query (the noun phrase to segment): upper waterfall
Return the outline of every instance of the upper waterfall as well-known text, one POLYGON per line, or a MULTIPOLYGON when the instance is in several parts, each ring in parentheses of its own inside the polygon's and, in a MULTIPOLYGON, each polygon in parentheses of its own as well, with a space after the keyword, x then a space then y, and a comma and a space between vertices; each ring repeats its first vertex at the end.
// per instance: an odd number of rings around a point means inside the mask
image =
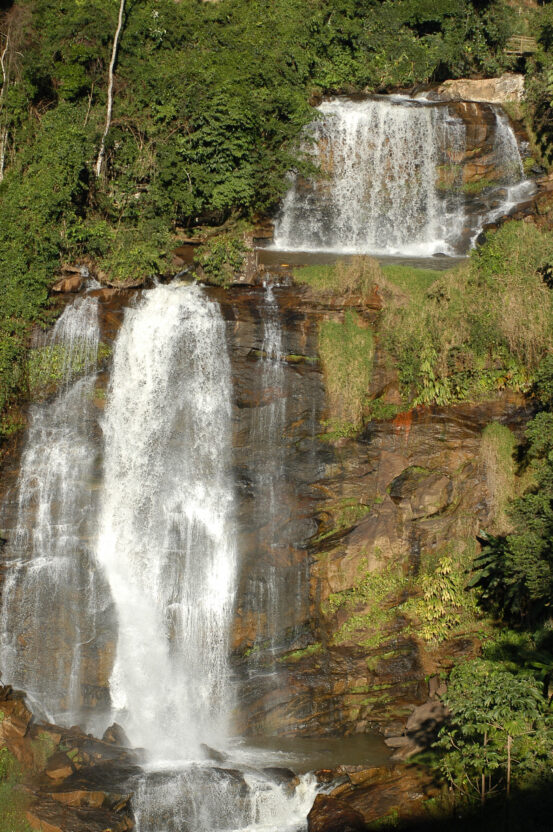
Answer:
MULTIPOLYGON (((285 199, 275 226, 274 247, 283 250, 421 256, 443 253, 452 255, 463 253, 485 222, 491 221, 487 207, 467 212, 467 201, 482 189, 494 190, 496 213, 507 213, 513 193, 505 193, 505 187, 524 183, 524 177, 517 142, 507 118, 495 118, 488 104, 490 122, 495 122, 495 150, 484 166, 495 165, 493 183, 481 175, 473 181, 465 179, 463 164, 466 160, 467 126, 454 107, 400 96, 359 99, 337 98, 323 102, 317 109, 319 117, 310 127, 311 152, 317 155, 322 174, 321 178, 310 183, 296 176, 285 199)), ((522 191, 516 201, 524 198, 522 191)))
POLYGON ((227 662, 229 621, 232 612, 235 572, 234 536, 232 531, 233 491, 229 473, 231 448, 230 419, 231 397, 230 367, 225 341, 225 326, 217 304, 209 301, 198 286, 158 286, 127 312, 117 342, 104 424, 105 468, 97 556, 107 576, 118 618, 118 639, 110 686, 114 709, 133 743, 147 748, 158 758, 181 759, 197 756, 200 742, 220 743, 227 734, 226 720, 231 701, 227 662))

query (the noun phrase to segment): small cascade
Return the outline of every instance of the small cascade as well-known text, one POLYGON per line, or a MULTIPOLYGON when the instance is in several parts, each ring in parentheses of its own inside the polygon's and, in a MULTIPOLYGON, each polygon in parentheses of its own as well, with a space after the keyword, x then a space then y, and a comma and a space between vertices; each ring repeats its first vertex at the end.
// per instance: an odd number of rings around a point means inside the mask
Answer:
POLYGON ((258 548, 263 561, 261 569, 252 577, 250 594, 257 612, 257 645, 253 655, 267 666, 267 651, 274 656, 279 634, 284 626, 281 620, 283 582, 282 571, 278 568, 281 537, 280 531, 287 520, 287 510, 284 491, 285 478, 283 433, 286 425, 286 386, 284 357, 278 304, 271 285, 267 285, 261 310, 263 325, 259 379, 260 393, 260 405, 254 410, 251 437, 253 450, 252 463, 252 479, 255 490, 254 526, 257 530, 258 548))
POLYGON ((450 255, 464 254, 486 223, 509 212, 514 205, 531 195, 534 185, 525 180, 518 144, 508 118, 499 108, 495 108, 494 156, 501 178, 486 189, 486 202, 494 205, 493 210, 469 215, 466 209, 472 194, 478 190, 478 183, 463 184, 463 162, 465 158, 467 129, 453 106, 402 96, 377 97, 360 100, 337 98, 323 102, 317 109, 320 116, 309 128, 310 152, 316 156, 322 172, 321 178, 311 183, 295 176, 275 225, 274 248, 289 251, 352 253, 425 257, 440 253, 450 255))
POLYGON ((198 286, 158 286, 127 312, 117 341, 104 423, 105 471, 97 555, 107 577, 118 617, 118 641, 110 685, 114 711, 134 745, 145 747, 154 759, 201 759, 200 744, 219 745, 227 736, 232 697, 227 660, 229 623, 232 610, 236 569, 233 528, 233 489, 229 474, 231 446, 230 418, 231 396, 230 368, 225 341, 225 326, 217 304, 208 301, 198 286))
MULTIPOLYGON (((536 185, 525 177, 523 164, 518 143, 507 116, 501 109, 496 107, 494 111, 495 117, 495 130, 493 150, 496 162, 496 167, 501 176, 497 204, 481 216, 478 231, 483 225, 494 222, 501 217, 506 215, 519 204, 533 195, 536 185)), ((477 232, 474 239, 478 236, 477 232)))
POLYGON ((63 724, 87 723, 83 708, 83 689, 87 675, 85 665, 95 661, 95 652, 105 620, 106 596, 102 581, 94 565, 92 541, 96 509, 95 472, 96 452, 92 439, 94 420, 92 411, 99 340, 98 299, 84 297, 67 307, 50 334, 35 343, 34 362, 45 376, 61 377, 61 387, 53 399, 33 406, 19 479, 15 527, 9 533, 1 615, 1 666, 3 680, 26 691, 36 713, 63 724))
POLYGON ((296 787, 274 783, 260 772, 197 766, 184 770, 178 774, 168 774, 162 771, 154 772, 139 784, 133 802, 138 832, 242 832, 297 832, 305 828, 305 820, 313 804, 317 791, 317 782, 313 774, 303 775, 296 787))

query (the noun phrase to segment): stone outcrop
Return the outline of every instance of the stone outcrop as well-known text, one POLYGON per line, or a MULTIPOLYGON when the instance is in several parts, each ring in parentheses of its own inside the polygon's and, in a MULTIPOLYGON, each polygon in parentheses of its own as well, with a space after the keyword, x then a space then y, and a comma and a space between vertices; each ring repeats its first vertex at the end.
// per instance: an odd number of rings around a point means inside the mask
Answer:
POLYGON ((96 739, 76 728, 66 729, 53 725, 37 723, 25 703, 24 694, 5 686, 0 688, 0 749, 4 749, 18 762, 21 772, 20 782, 13 787, 22 795, 22 811, 31 828, 40 832, 105 832, 108 828, 114 832, 125 832, 134 826, 128 787, 129 778, 138 772, 136 753, 96 739))
POLYGON ((520 103, 524 96, 524 75, 514 73, 507 73, 499 77, 479 80, 465 79, 448 80, 439 86, 435 92, 441 100, 457 100, 464 99, 468 101, 483 102, 502 104, 511 102, 520 103))

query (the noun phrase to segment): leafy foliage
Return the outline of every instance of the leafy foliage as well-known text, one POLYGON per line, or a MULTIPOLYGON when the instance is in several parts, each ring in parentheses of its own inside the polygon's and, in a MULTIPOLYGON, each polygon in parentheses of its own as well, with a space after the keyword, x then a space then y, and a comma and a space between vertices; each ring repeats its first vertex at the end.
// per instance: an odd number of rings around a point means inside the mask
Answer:
POLYGON ((539 685, 530 673, 515 674, 485 659, 476 659, 455 667, 450 675, 444 702, 452 714, 449 721, 441 730, 437 746, 445 751, 440 763, 442 775, 466 796, 479 795, 483 802, 487 793, 510 789, 511 783, 549 778, 551 763, 551 743, 553 723, 539 685))

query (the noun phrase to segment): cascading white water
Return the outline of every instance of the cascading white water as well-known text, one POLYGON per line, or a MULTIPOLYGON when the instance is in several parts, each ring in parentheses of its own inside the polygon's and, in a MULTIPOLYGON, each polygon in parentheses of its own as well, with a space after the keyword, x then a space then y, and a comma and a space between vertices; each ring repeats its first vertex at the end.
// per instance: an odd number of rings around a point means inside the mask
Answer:
POLYGON ((305 821, 318 791, 316 778, 310 774, 302 776, 295 788, 276 784, 259 772, 251 771, 243 774, 239 771, 196 766, 172 775, 161 772, 154 773, 139 785, 133 802, 138 832, 231 832, 298 832, 305 829, 305 821))
POLYGON ((533 192, 533 184, 525 179, 516 138, 506 115, 496 108, 495 154, 501 178, 495 185, 497 196, 493 210, 471 218, 466 214, 465 203, 467 196, 463 186, 460 162, 464 155, 466 130, 463 120, 453 114, 448 106, 402 96, 390 96, 358 100, 339 98, 326 101, 317 108, 320 117, 311 127, 312 153, 316 154, 323 176, 317 181, 306 184, 296 177, 285 199, 275 225, 274 248, 291 251, 320 251, 425 257, 439 253, 452 255, 466 252, 467 245, 477 237, 484 224, 504 215, 533 192))
POLYGON ((293 185, 285 199, 282 211, 275 228, 275 248, 290 250, 322 250, 343 252, 406 253, 423 256, 450 250, 452 238, 463 224, 463 208, 458 203, 448 206, 436 189, 436 166, 453 162, 443 151, 444 146, 450 148, 450 155, 464 140, 464 126, 462 120, 451 117, 446 108, 430 106, 399 98, 357 100, 339 99, 328 100, 317 108, 322 117, 312 127, 322 170, 328 179, 305 191, 293 185))
POLYGON ((144 746, 154 757, 178 760, 198 758, 200 743, 219 744, 228 734, 227 721, 232 704, 227 658, 236 569, 233 527, 233 489, 229 473, 231 446, 231 385, 224 324, 217 305, 208 301, 199 287, 160 286, 145 295, 135 308, 128 309, 117 342, 104 424, 105 446, 105 471, 97 555, 109 583, 118 618, 118 642, 110 685, 114 709, 134 745, 144 746))
MULTIPOLYGON (((242 764, 232 756, 230 716, 234 698, 227 657, 237 567, 234 544, 233 491, 229 468, 231 461, 231 375, 225 340, 225 325, 217 305, 207 299, 200 287, 158 286, 127 312, 116 346, 105 422, 105 473, 97 555, 107 577, 118 616, 118 639, 115 663, 110 681, 115 714, 134 744, 145 747, 151 764, 137 784, 133 803, 139 832, 213 832, 218 829, 282 832, 303 827, 317 787, 313 777, 290 792, 256 772, 236 773, 242 764), (206 763, 203 743, 230 752, 226 770, 206 763)), ((267 354, 275 351, 267 334, 267 354)))
POLYGON ((1 665, 3 681, 24 688, 37 713, 64 724, 85 723, 82 706, 85 660, 94 661, 93 654, 109 601, 93 561, 91 539, 94 531, 95 501, 94 479, 96 451, 91 437, 92 405, 99 340, 98 300, 85 297, 67 307, 51 333, 36 344, 35 359, 46 376, 50 372, 63 378, 62 387, 53 400, 34 405, 31 410, 29 430, 19 478, 16 525, 9 535, 1 617, 1 665))
MULTIPOLYGON (((279 633, 282 629, 280 614, 282 598, 283 580, 277 568, 278 557, 279 531, 286 520, 284 500, 282 492, 285 479, 283 437, 286 421, 286 397, 283 347, 278 304, 272 287, 269 283, 265 288, 265 298, 262 306, 263 326, 259 380, 261 397, 260 405, 253 411, 252 440, 254 451, 252 471, 256 497, 253 521, 259 535, 259 550, 268 556, 268 562, 263 565, 262 573, 255 577, 250 591, 258 616, 256 629, 258 644, 274 654, 279 633)), ((258 650, 253 653, 256 658, 261 658, 265 651, 258 650)))
MULTIPOLYGON (((104 450, 103 478, 98 466, 95 421, 91 415, 99 337, 97 301, 85 297, 67 308, 45 346, 61 348, 63 388, 54 400, 34 407, 20 479, 17 524, 11 539, 2 613, 2 680, 25 687, 37 712, 62 724, 77 723, 101 732, 114 717, 122 724, 132 744, 144 748, 149 762, 133 786, 138 832, 230 832, 282 832, 303 829, 317 789, 315 778, 305 774, 296 787, 285 786, 253 767, 275 763, 262 751, 244 759, 232 736, 233 685, 227 660, 237 567, 234 539, 234 498, 231 474, 231 375, 224 321, 219 309, 198 286, 171 285, 148 290, 126 313, 116 344, 103 424, 104 450), (94 656, 101 635, 104 648, 115 635, 116 647, 110 683, 111 707, 87 720, 82 701, 94 656), (208 763, 203 743, 227 750, 226 769, 208 763)), ((263 386, 275 390, 281 351, 276 301, 268 290, 263 386)), ((270 482, 266 494, 270 507, 276 485, 270 482)), ((282 417, 266 414, 271 426, 282 417)))
MULTIPOLYGON (((496 161, 496 167, 502 174, 500 185, 502 186, 497 205, 483 215, 480 220, 480 227, 487 223, 492 223, 501 217, 506 215, 518 204, 529 198, 535 191, 535 186, 533 182, 525 177, 523 164, 517 140, 506 114, 498 108, 495 108, 495 125, 494 146, 493 150, 496 161)), ((478 236, 479 227, 473 239, 478 236)))

